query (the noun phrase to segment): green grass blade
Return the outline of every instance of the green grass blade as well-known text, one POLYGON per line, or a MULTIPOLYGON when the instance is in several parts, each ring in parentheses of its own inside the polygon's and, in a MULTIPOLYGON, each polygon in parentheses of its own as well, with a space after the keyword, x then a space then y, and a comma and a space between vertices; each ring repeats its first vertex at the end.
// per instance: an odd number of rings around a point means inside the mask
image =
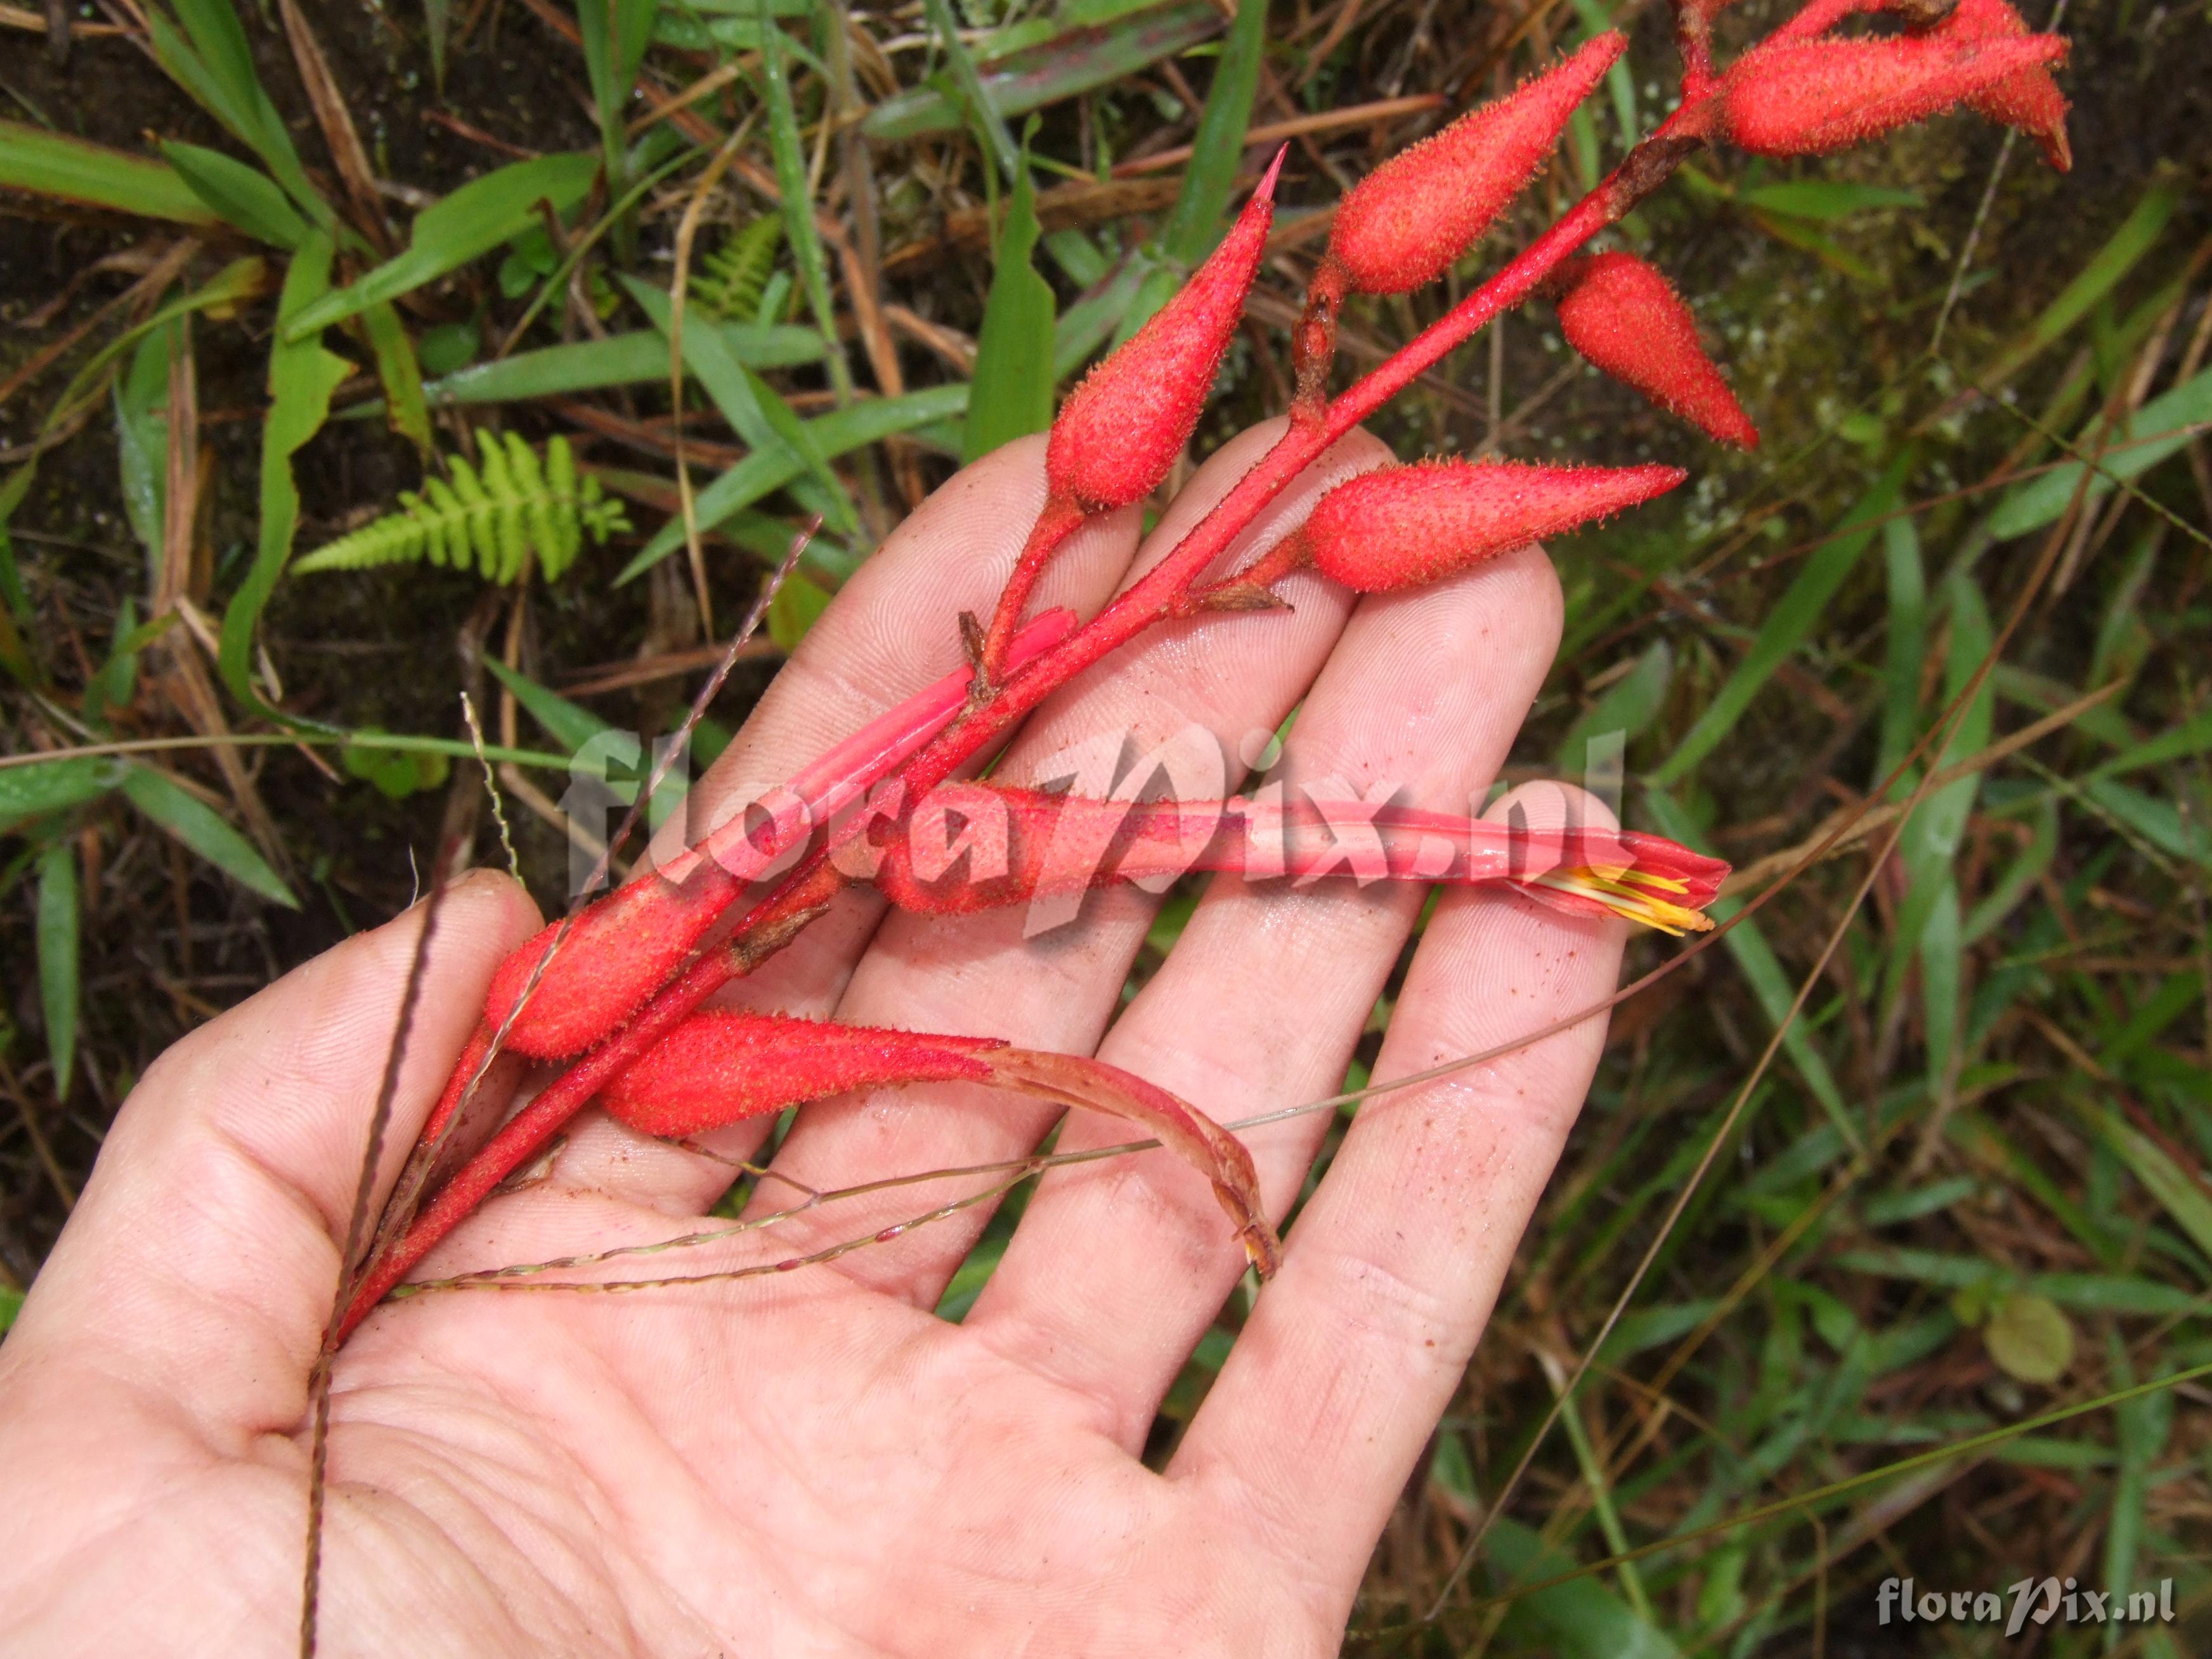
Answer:
POLYGON ((1054 298, 1050 284, 1035 270, 1030 258, 1042 230, 1035 212, 1033 187, 1024 159, 1017 159, 1015 184, 994 251, 995 270, 980 328, 963 453, 964 465, 1016 439, 1048 428, 1054 409, 1053 357, 1054 298))
POLYGON ((2179 195, 2163 182, 2151 185, 2128 216, 2069 285, 2053 300, 2017 343, 1976 378, 1976 384, 1986 389, 2000 385, 2081 321, 2158 243, 2179 204, 2179 195))
POLYGON ((373 305, 388 302, 451 272, 538 222, 541 203, 550 203, 556 213, 568 214, 582 200, 599 171, 596 157, 561 153, 512 163, 459 187, 416 217, 408 250, 370 271, 347 288, 325 296, 292 324, 295 334, 302 336, 360 313, 373 305))
POLYGON ((1990 533, 2000 540, 2022 536, 2057 520, 2080 490, 2086 505, 2108 495, 2117 481, 2130 481, 2203 436, 2192 428, 2212 419, 2212 369, 2208 369, 2136 410, 2109 439, 2100 438, 2094 429, 2085 430, 2076 441, 2077 448, 2094 462, 2094 474, 2084 489, 2081 480, 2088 463, 2071 459, 2016 487, 2002 499, 1990 522, 1990 533))
MULTIPOLYGON (((806 422, 806 431, 820 453, 830 459, 888 437, 963 413, 971 391, 965 382, 933 387, 894 398, 866 399, 806 422)), ((702 530, 714 528, 732 514, 758 501, 800 475, 804 468, 796 459, 785 454, 755 453, 720 475, 698 494, 696 519, 702 530)), ((684 544, 682 522, 673 520, 661 529, 617 576, 617 585, 631 580, 684 544)))
POLYGON ((1591 741, 1618 734, 1625 742, 1634 739, 1652 724, 1663 707, 1672 679, 1674 659, 1671 646, 1663 637, 1650 646, 1629 672, 1617 680, 1574 722, 1560 748, 1558 764, 1563 776, 1585 776, 1591 769, 1591 741))
POLYGON ((1739 192, 1735 198, 1741 206, 1781 214, 1823 224, 1833 224, 1862 211, 1893 208, 1917 209, 1925 205, 1922 195, 1909 190, 1835 180, 1810 179, 1762 185, 1739 192))
POLYGON ((10 830, 33 817, 65 811, 94 799, 114 787, 122 778, 122 764, 108 757, 76 756, 61 757, 0 768, 0 830, 10 830))
POLYGON ((39 854, 36 933, 37 965, 48 1052, 53 1068, 56 1098, 66 1098, 72 1079, 80 1009, 80 908, 77 860, 74 843, 64 838, 52 841, 39 854))
MULTIPOLYGON (((705 388, 732 427, 754 452, 787 452, 821 483, 830 508, 825 515, 834 531, 848 534, 858 527, 858 514, 837 476, 816 448, 805 424, 777 392, 744 367, 730 348, 726 336, 710 322, 687 313, 682 342, 685 368, 705 388)), ((620 280, 659 332, 661 373, 666 374, 668 345, 665 337, 673 325, 673 305, 667 293, 627 275, 620 280)))
POLYGON ((14 121, 0 120, 0 186, 79 202, 118 211, 198 226, 214 226, 221 220, 173 166, 14 121))
POLYGON ((1844 520, 1847 532, 1835 536, 1813 552, 1801 572, 1769 614, 1747 656, 1725 682, 1674 751, 1654 775, 1654 782, 1669 787, 1683 780, 1733 731, 1761 688, 1822 621, 1830 603, 1874 538, 1876 523, 1895 505, 1911 463, 1909 456, 1900 456, 1844 520))
POLYGON ((335 227, 336 215, 307 179, 283 118, 257 79, 250 43, 229 0, 174 0, 177 18, 184 24, 181 35, 156 6, 149 9, 148 18, 151 45, 163 69, 256 154, 299 207, 325 229, 335 227))
POLYGON ((424 0, 424 16, 426 41, 433 70, 434 88, 441 97, 444 94, 448 42, 450 34, 452 0, 424 0))
MULTIPOLYGON (((1224 14, 1207 0, 1178 0, 1174 3, 1146 8, 1114 24, 1075 24, 1042 43, 978 66, 978 82, 988 108, 1003 121, 1139 73, 1155 63, 1188 50, 1222 31, 1224 14)), ((915 88, 878 103, 861 125, 870 140, 886 142, 955 131, 963 125, 963 99, 956 86, 939 85, 915 88)))
MULTIPOLYGON (((1731 928, 1720 942, 1736 963, 1771 1024, 1780 1029, 1795 998, 1795 988, 1757 922, 1751 920, 1731 928)), ((1827 1060, 1814 1043, 1801 1017, 1784 1028, 1782 1040, 1784 1051, 1849 1147, 1857 1152, 1864 1147, 1862 1129, 1853 1119, 1827 1060)), ((1662 787, 1647 787, 1643 801, 1661 834, 1694 848, 1700 840, 1689 817, 1662 787)), ((1707 908, 1716 921, 1725 921, 1742 908, 1740 900, 1723 899, 1707 908)))
POLYGON ((163 154, 192 191, 223 221, 262 241, 289 251, 300 247, 313 229, 296 210, 283 191, 265 174, 216 150, 172 140, 162 144, 163 154))
POLYGON ((556 743, 573 754, 589 742, 617 728, 586 708, 565 698, 493 657, 486 656, 484 665, 556 743))
POLYGON ((786 234, 806 298, 824 343, 826 366, 841 402, 848 402, 853 392, 849 368, 838 333, 824 252, 813 216, 813 204, 803 144, 791 91, 787 63, 789 41, 769 9, 767 0, 761 0, 758 17, 763 31, 762 80, 770 131, 771 146, 786 234))
POLYGON ((1206 257, 1227 228, 1229 205, 1243 151, 1265 41, 1267 0, 1240 0, 1230 34, 1223 48, 1193 143, 1193 154, 1173 212, 1158 242, 1158 253, 1173 269, 1154 265, 1145 271, 1136 297, 1115 327, 1116 340, 1127 340, 1174 295, 1187 272, 1206 257))
MULTIPOLYGON (((1910 517, 1899 517, 1883 526, 1887 583, 1888 614, 1882 721, 1873 775, 1875 782, 1890 776, 1911 749, 1918 728, 1918 708, 1926 638, 1926 575, 1918 529, 1910 517)), ((1897 793, 1909 793, 1911 779, 1899 778, 1897 793)))
POLYGON ((410 333, 390 301, 380 301, 366 307, 360 314, 361 327, 368 342, 379 377, 386 393, 384 405, 390 428, 412 442, 426 456, 433 448, 433 436, 420 368, 410 333))
POLYGON ((208 805, 165 775, 145 766, 132 765, 123 773, 121 790, 143 814, 192 852, 252 891, 288 908, 298 909, 299 902, 288 886, 247 840, 208 805))
POLYGON ((947 0, 924 0, 924 16, 944 55, 951 79, 968 118, 983 133, 1001 176, 1011 182, 1023 172, 1019 150, 1006 124, 1006 116, 984 87, 973 58, 959 35, 957 23, 947 0))
MULTIPOLYGON (((618 386, 665 384, 668 376, 667 343, 659 331, 649 329, 543 348, 461 369, 425 385, 425 396, 433 405, 473 405, 526 401, 618 386)), ((711 332, 720 337, 730 356, 750 369, 761 370, 819 362, 824 350, 817 331, 800 326, 716 324, 702 317, 687 313, 684 332, 711 332)))
POLYGON ((324 349, 319 332, 295 341, 289 337, 289 323, 327 290, 333 249, 331 237, 318 231, 292 258, 280 297, 268 375, 270 405, 263 426, 260 464, 258 537, 254 560, 223 613, 218 655, 218 671, 233 695, 265 718, 283 718, 265 703, 252 680, 252 648, 259 615, 291 555, 301 504, 292 466, 293 457, 325 424, 331 394, 353 368, 348 361, 324 349))

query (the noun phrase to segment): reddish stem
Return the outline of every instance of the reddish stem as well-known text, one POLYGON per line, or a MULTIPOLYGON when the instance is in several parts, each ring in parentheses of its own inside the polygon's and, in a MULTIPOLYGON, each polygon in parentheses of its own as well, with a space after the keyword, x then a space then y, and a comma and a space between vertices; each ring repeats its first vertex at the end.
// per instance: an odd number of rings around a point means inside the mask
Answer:
POLYGON ((1085 523, 1087 516, 1077 502, 1057 495, 1048 498, 1028 538, 1001 593, 984 639, 976 668, 975 686, 985 694, 1000 680, 1036 580, 1065 539, 1085 523))

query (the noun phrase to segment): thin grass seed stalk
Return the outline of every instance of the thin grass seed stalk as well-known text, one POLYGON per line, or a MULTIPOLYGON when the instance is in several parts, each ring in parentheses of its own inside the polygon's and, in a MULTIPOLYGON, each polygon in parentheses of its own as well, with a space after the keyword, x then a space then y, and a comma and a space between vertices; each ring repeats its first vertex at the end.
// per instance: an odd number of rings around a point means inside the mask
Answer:
MULTIPOLYGON (((1280 602, 1274 584, 1306 564, 1364 591, 1414 586, 1674 487, 1679 471, 1429 463, 1370 474, 1324 496, 1303 532, 1235 571, 1218 568, 1243 532, 1326 449, 1504 312, 1549 291, 1590 360, 1723 441, 1749 445, 1756 434, 1698 344, 1687 308, 1649 265, 1582 253, 1699 148, 1726 142, 1762 155, 1825 154, 1962 105, 2026 129, 2063 166, 2063 101, 2048 76, 2065 43, 2027 32, 2002 0, 1981 0, 1964 14, 1921 0, 1819 0, 1723 70, 1713 63, 1709 35, 1719 0, 1682 0, 1676 15, 1685 65, 1682 102, 1580 202, 1381 366, 1332 397, 1335 311, 1346 293, 1409 291, 1447 270, 1526 184, 1622 46, 1612 34, 1375 172, 1343 204, 1293 338, 1294 416, 1275 445, 1174 548, 1092 618, 1024 655, 1009 647, 1034 580, 1074 528, 1156 489, 1187 444, 1263 249, 1280 156, 1218 252, 1179 298, 1090 376, 1062 407, 1048 443, 1048 499, 986 635, 968 625, 975 668, 963 700, 933 688, 891 718, 910 740, 886 745, 860 733, 785 793, 795 802, 869 799, 860 814, 779 816, 763 854, 795 854, 793 867, 729 925, 746 880, 687 854, 668 873, 598 901, 569 929, 588 949, 550 929, 514 953, 424 1136, 434 1146, 510 1018, 530 1050, 574 1058, 414 1215, 390 1218, 343 1324, 349 1331, 453 1227, 596 1097, 641 1125, 704 1129, 834 1091, 847 1077, 890 1085, 986 1065, 1000 1085, 1143 1122, 1209 1178, 1245 1251, 1265 1269, 1274 1249, 1241 1145, 1192 1107, 1096 1061, 912 1033, 826 1030, 776 1017, 700 1017, 705 999, 775 955, 848 887, 871 879, 895 902, 956 908, 1032 897, 1047 887, 1045 866, 1001 864, 1001 881, 936 894, 909 852, 915 823, 962 768, 993 753, 1048 694, 1163 621, 1234 627, 1240 613, 1280 602), (1836 26, 1865 12, 1905 33, 1843 38, 1836 26), (1618 335, 1642 323, 1651 338, 1625 344, 1618 335)), ((1656 837, 1616 835, 1531 862, 1511 836, 1495 878, 1533 896, 1674 931, 1697 927, 1724 867, 1656 837)), ((1373 878, 1412 879, 1476 878, 1472 822, 1415 814, 1373 878)), ((1001 793, 1010 860, 1018 828, 1034 843, 1054 815, 1130 811, 1127 804, 1001 793)), ((1249 819, 1257 802, 1182 803, 1152 830, 1182 847, 1187 811, 1249 819)), ((1287 839, 1279 861, 1220 859, 1248 877, 1295 876, 1287 839)))

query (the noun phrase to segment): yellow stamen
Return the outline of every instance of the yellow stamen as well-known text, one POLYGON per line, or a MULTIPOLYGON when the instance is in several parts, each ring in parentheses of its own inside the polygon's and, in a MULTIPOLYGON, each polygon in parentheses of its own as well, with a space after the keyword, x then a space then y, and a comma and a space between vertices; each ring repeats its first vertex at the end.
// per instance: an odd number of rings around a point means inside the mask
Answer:
POLYGON ((1687 886, 1681 881, 1627 866, 1578 866, 1550 872, 1534 878, 1534 884, 1594 901, 1628 921, 1680 937, 1685 933, 1709 931, 1714 925, 1702 912, 1656 896, 1656 892, 1687 893, 1687 886))

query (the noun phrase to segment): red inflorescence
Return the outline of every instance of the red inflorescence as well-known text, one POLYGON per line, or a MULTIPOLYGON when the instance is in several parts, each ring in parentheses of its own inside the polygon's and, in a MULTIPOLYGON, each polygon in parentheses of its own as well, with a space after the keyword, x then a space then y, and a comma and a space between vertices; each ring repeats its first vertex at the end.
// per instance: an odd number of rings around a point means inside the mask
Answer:
POLYGON ((1006 1046, 996 1040, 912 1034, 895 1030, 848 1026, 788 1016, 716 1012, 694 1016, 678 1026, 601 1092, 601 1105, 616 1119, 650 1135, 687 1135, 859 1088, 929 1081, 987 1080, 991 1073, 979 1054, 1006 1046))
POLYGON ((1759 441, 1757 430, 1700 343, 1693 314, 1662 275, 1647 263, 1626 252, 1611 252, 1574 262, 1561 273, 1566 288, 1558 302, 1558 314, 1567 341, 1583 358, 1671 412, 1695 424, 1716 441, 1752 450, 1759 441))
POLYGON ((1334 489, 1315 507, 1304 532, 1316 568, 1358 592, 1378 592, 1429 582, 1505 550, 1568 531, 1672 489, 1688 476, 1680 469, 1656 465, 1620 469, 1436 460, 1367 473, 1334 489))
MULTIPOLYGON (((702 860, 681 884, 655 878, 636 880, 602 897, 577 916, 507 1033, 505 1047, 541 1060, 566 1057, 596 1044, 657 991, 727 908, 739 884, 716 865, 702 860)), ((484 1023, 495 1031, 508 1019, 550 949, 560 924, 556 922, 511 952, 496 970, 486 1000, 484 1023)))
POLYGON ((1827 40, 1764 46, 1741 58, 1722 79, 1723 118, 1729 137, 1745 151, 1768 155, 1816 155, 1849 148, 1993 91, 2022 72, 2035 72, 2064 56, 2066 42, 2054 36, 1958 40, 1930 36, 1919 39, 1827 40))
POLYGON ((1128 341, 1090 374, 1063 404, 1048 440, 1047 478, 1050 496, 1095 513, 1142 500, 1165 478, 1187 443, 1210 392, 1216 370, 1239 319, 1272 224, 1273 188, 1283 161, 1279 155, 1233 228, 1182 291, 1128 341))
POLYGON ((1437 134, 1384 163, 1349 194, 1339 208, 1317 289, 1333 278, 1349 291, 1377 294, 1410 292, 1442 275, 1484 232, 1533 176, 1576 109, 1625 50, 1625 37, 1609 31, 1588 42, 1569 59, 1504 98, 1474 110, 1437 134))
MULTIPOLYGON (((2064 125, 2069 105, 2048 70, 2039 64, 2014 71, 1966 98, 1968 106, 1988 119, 2022 130, 2035 141, 2051 166, 2061 173, 2071 169, 2070 147, 2064 125)), ((2008 0, 1960 0, 1926 39, 1933 43, 2015 40, 2030 35, 2028 26, 2008 0)))

